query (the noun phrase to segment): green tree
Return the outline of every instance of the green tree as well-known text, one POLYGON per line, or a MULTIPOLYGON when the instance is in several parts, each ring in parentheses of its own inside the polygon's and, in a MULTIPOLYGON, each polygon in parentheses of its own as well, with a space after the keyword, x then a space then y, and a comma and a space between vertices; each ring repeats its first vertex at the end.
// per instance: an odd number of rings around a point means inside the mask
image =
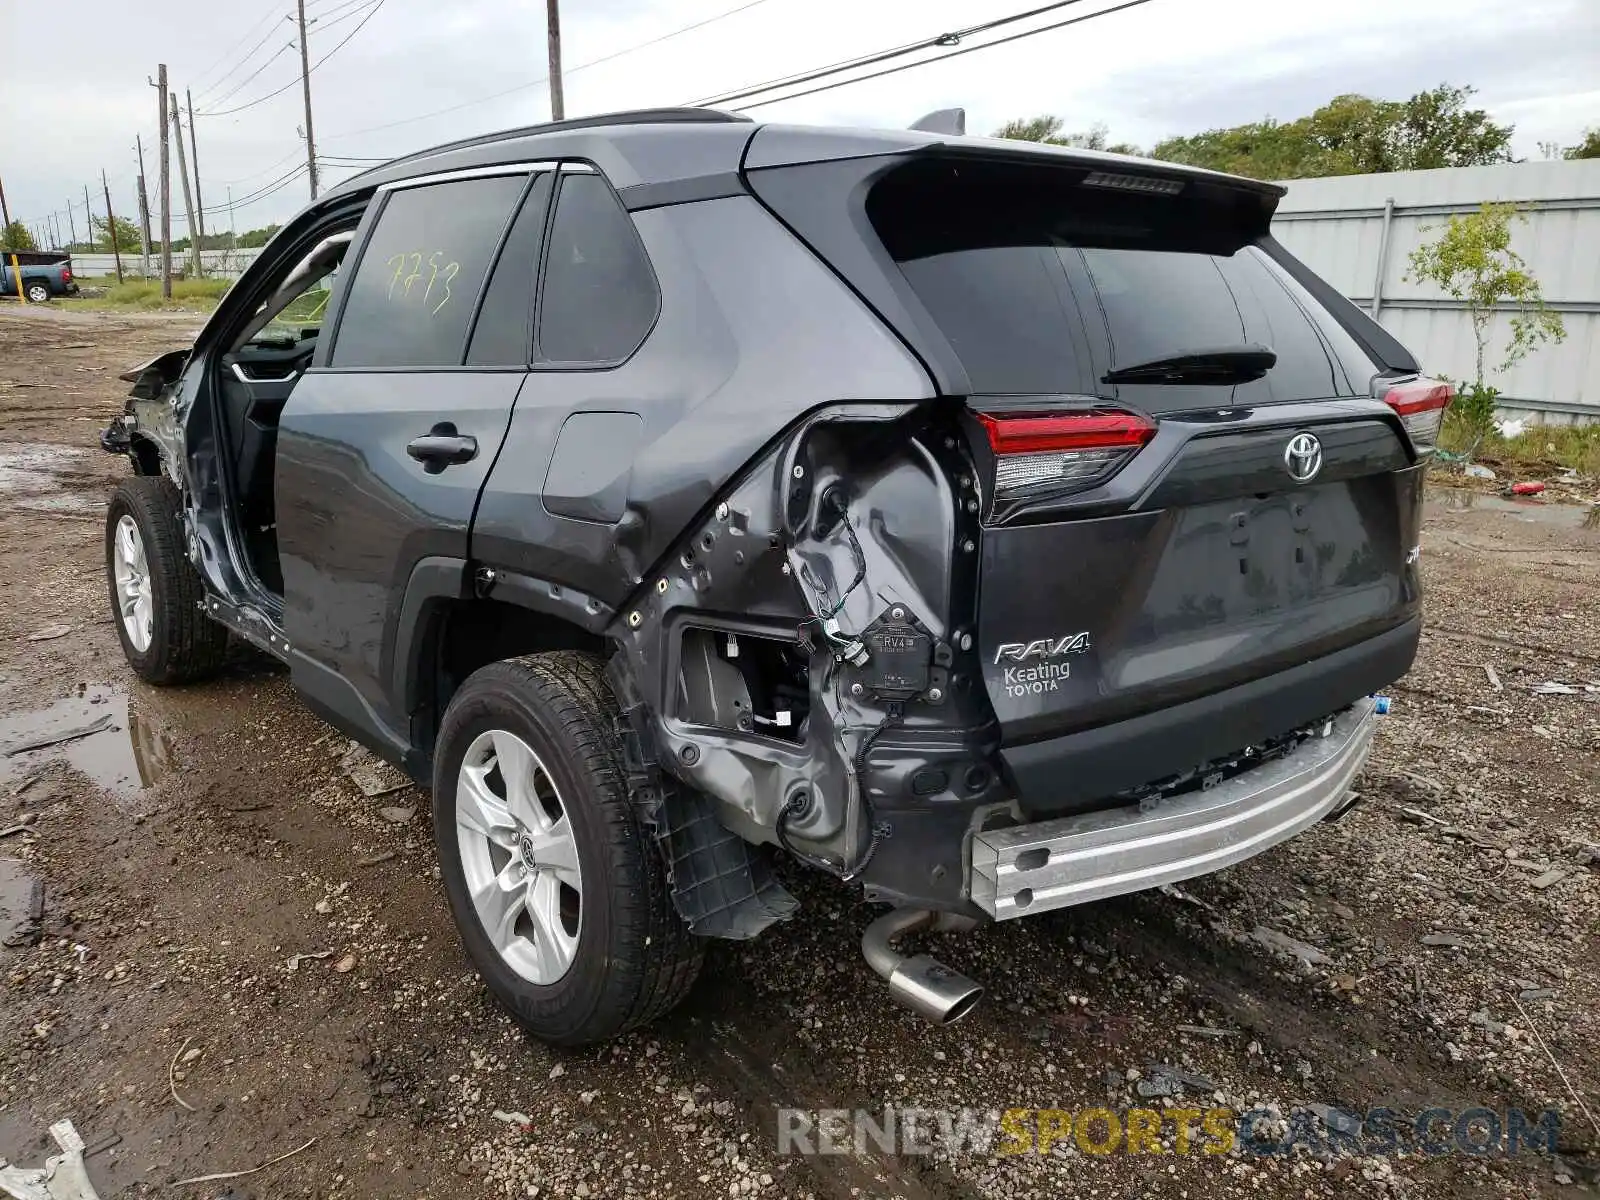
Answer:
MULTIPOLYGON (((115 221, 116 243, 114 248, 124 253, 139 251, 140 245, 140 232, 138 226, 128 218, 116 217, 115 221)), ((105 218, 96 216, 91 221, 93 233, 93 244, 95 252, 111 252, 113 248, 108 224, 105 218)))
POLYGON ((1109 129, 1102 123, 1095 123, 1088 131, 1062 134, 1064 119, 1051 115, 1042 115, 1031 118, 1009 121, 994 133, 994 137, 1134 155, 1143 153, 1138 147, 1128 143, 1109 143, 1109 129))
POLYGON ((1410 170, 1492 164, 1512 161, 1510 142, 1515 127, 1496 125, 1485 110, 1467 107, 1476 89, 1442 84, 1436 88, 1413 96, 1400 107, 1398 117, 1379 146, 1386 152, 1392 165, 1378 167, 1383 170, 1410 170))
POLYGON ((14 220, 0 232, 0 243, 6 250, 35 250, 37 247, 32 235, 23 222, 14 220))
POLYGON ((1592 159, 1600 159, 1600 128, 1586 129, 1582 141, 1576 145, 1568 148, 1564 152, 1563 157, 1569 160, 1592 159))
POLYGON ((238 235, 237 244, 238 248, 258 248, 264 246, 282 226, 278 224, 270 224, 264 228, 248 231, 238 235))
POLYGON ((1264 179, 1285 179, 1469 165, 1510 161, 1511 126, 1496 125, 1484 110, 1467 107, 1474 89, 1444 84, 1403 101, 1384 101, 1358 95, 1340 95, 1308 116, 1284 123, 1273 119, 1161 141, 1152 150, 1153 157, 1264 179))
POLYGON ((1514 204, 1485 203, 1474 213, 1452 217, 1437 238, 1411 251, 1406 279, 1415 282, 1430 282, 1466 307, 1476 342, 1475 379, 1463 385, 1459 407, 1463 416, 1482 433, 1491 421, 1498 390, 1484 382, 1494 313, 1509 305, 1511 334, 1498 370, 1507 370, 1545 342, 1560 343, 1566 334, 1560 315, 1546 307, 1539 285, 1520 255, 1511 248, 1512 224, 1527 218, 1514 204))

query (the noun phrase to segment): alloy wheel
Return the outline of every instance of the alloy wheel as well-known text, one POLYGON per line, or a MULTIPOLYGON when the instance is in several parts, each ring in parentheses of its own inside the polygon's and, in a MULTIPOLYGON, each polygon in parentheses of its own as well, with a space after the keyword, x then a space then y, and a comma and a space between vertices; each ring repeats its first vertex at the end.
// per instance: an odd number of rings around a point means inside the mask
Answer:
POLYGON ((150 647, 153 634, 153 601, 150 570, 141 533, 132 515, 124 514, 117 523, 113 545, 113 570, 117 591, 119 615, 129 642, 137 653, 144 654, 150 647))
POLYGON ((458 847, 465 880, 478 919, 498 954, 519 976, 536 985, 552 985, 568 972, 576 955, 582 920, 582 878, 575 838, 564 801, 549 771, 526 741, 505 730, 488 730, 473 740, 464 757, 457 781, 455 807, 458 847))

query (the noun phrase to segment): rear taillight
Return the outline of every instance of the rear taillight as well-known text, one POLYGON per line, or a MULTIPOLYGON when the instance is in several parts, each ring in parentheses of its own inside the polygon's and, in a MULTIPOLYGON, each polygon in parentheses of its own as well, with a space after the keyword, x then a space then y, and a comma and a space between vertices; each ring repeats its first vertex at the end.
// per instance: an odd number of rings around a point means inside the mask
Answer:
POLYGON ((61 272, 61 276, 64 283, 70 283, 72 280, 72 271, 68 268, 63 268, 61 272))
POLYGON ((1098 483, 1118 470, 1154 436, 1157 427, 1151 419, 1132 413, 1099 410, 1074 413, 977 413, 995 457, 994 491, 996 499, 1014 499, 1030 493, 1076 490, 1098 483))
POLYGON ((1419 378, 1390 386, 1382 398, 1400 417, 1414 444, 1420 450, 1432 450, 1437 442, 1444 413, 1454 396, 1453 388, 1447 383, 1427 378, 1419 378))

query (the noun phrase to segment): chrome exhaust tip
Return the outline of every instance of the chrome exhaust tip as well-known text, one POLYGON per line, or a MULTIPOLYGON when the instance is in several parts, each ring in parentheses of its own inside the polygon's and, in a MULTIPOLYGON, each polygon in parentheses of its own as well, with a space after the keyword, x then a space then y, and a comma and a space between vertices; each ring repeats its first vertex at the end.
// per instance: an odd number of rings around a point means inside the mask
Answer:
MULTIPOLYGON (((981 985, 927 955, 904 956, 895 951, 890 944, 893 939, 916 929, 931 929, 941 926, 941 915, 924 910, 898 909, 885 914, 872 922, 863 934, 862 949, 869 966, 887 982, 890 996, 898 1003, 935 1024, 948 1025, 960 1019, 974 1008, 985 990, 981 985)), ((965 925, 957 919, 954 925, 965 925)))

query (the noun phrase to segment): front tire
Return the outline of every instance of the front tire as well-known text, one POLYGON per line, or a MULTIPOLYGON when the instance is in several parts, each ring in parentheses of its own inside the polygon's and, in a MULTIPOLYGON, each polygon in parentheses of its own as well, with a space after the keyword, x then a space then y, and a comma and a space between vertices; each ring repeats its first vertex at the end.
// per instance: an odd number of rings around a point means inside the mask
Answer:
POLYGON ((536 1038, 567 1046, 604 1041, 656 1018, 681 1001, 698 974, 704 952, 673 908, 663 864, 630 799, 617 727, 618 709, 596 657, 565 650, 489 665, 471 675, 448 704, 436 748, 433 813, 442 879, 467 952, 493 994, 536 1038))
POLYGON ((215 674, 222 667, 227 647, 227 631, 203 614, 204 589, 199 576, 182 551, 180 493, 166 477, 132 477, 119 484, 108 506, 105 541, 108 588, 113 618, 124 653, 136 674, 148 683, 166 685, 196 681, 215 674))

